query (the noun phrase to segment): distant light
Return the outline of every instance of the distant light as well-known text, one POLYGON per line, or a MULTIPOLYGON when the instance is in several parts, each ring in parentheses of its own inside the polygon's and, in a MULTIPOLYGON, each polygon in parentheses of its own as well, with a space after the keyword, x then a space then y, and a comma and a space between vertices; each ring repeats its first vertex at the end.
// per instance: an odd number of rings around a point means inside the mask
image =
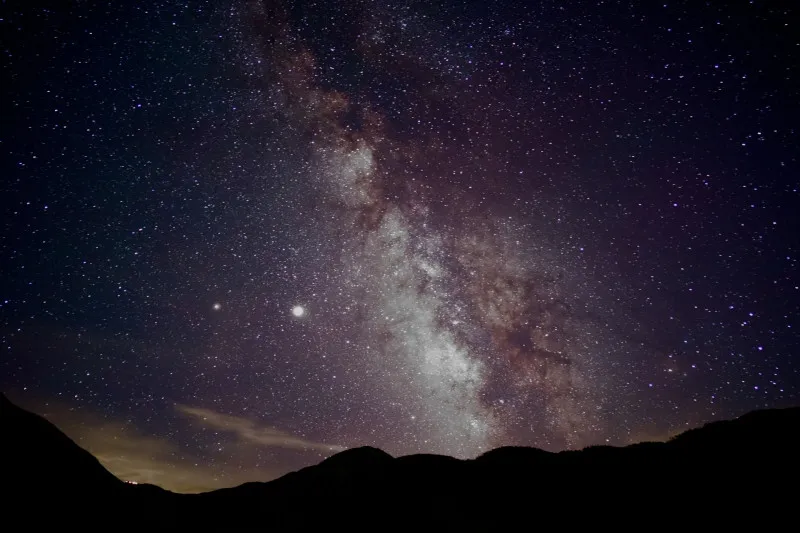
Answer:
POLYGON ((221 310, 222 306, 221 303, 220 303, 217 302, 212 305, 212 309, 215 311, 217 311, 221 310))
POLYGON ((292 314, 296 317, 301 317, 305 315, 306 311, 304 307, 299 305, 297 305, 292 308, 292 314))

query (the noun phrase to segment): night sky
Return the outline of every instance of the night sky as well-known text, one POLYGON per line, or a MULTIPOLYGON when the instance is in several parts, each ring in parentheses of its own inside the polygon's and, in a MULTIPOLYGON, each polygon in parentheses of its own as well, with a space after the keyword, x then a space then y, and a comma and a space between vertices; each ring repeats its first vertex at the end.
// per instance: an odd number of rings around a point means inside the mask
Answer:
POLYGON ((551 450, 662 439, 709 421, 798 403, 800 200, 800 17, 792 2, 537 2, 254 1, 164 2, 5 2, 2 7, 0 308, 0 388, 24 406, 47 416, 122 478, 191 491, 270 479, 349 447, 375 445, 395 455, 425 452, 472 457, 499 445, 529 445, 551 450))

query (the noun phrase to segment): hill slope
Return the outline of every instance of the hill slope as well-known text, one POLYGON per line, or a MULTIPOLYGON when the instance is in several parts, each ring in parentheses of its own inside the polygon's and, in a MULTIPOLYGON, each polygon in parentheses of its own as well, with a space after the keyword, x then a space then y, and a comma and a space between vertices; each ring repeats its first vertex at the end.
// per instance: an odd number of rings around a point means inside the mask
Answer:
POLYGON ((6 486, 13 486, 18 496, 39 495, 43 484, 51 491, 68 491, 76 496, 93 497, 98 493, 117 490, 123 483, 105 469, 94 456, 82 449, 51 423, 43 418, 20 408, 7 399, 5 395, 0 395, 0 429, 2 433, 3 481, 6 486))
POLYGON ((25 517, 31 523, 52 521, 111 524, 118 528, 158 525, 204 528, 336 526, 360 527, 415 527, 436 525, 470 527, 497 522, 559 526, 627 524, 641 526, 688 520, 712 522, 717 525, 757 519, 761 525, 788 512, 798 492, 798 451, 800 447, 800 408, 754 412, 733 421, 718 422, 684 433, 666 443, 644 443, 623 448, 599 447, 556 453, 521 447, 498 448, 470 461, 443 456, 421 455, 394 458, 378 449, 366 447, 348 450, 317 464, 268 483, 248 483, 238 487, 194 495, 175 494, 150 486, 134 486, 122 483, 45 419, 16 407, 3 397, 0 404, 0 425, 3 435, 3 484, 14 491, 4 517, 25 517), (30 507, 57 509, 53 514, 35 514, 30 507))

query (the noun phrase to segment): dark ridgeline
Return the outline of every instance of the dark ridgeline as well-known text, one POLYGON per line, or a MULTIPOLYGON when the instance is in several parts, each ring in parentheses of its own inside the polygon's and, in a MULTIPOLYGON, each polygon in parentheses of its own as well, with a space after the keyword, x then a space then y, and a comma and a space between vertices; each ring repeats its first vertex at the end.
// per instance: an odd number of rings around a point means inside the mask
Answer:
POLYGON ((0 441, 2 445, 2 474, 4 487, 12 492, 11 497, 20 500, 30 499, 45 501, 49 498, 78 498, 88 500, 107 493, 121 493, 125 484, 104 468, 94 456, 81 448, 51 423, 40 416, 22 409, 10 402, 5 395, 0 395, 0 441))
POLYGON ((673 527, 710 527, 755 525, 762 530, 780 525, 795 528, 800 482, 797 457, 800 446, 800 408, 758 411, 731 421, 717 422, 684 433, 666 443, 643 443, 622 448, 600 447, 557 453, 522 447, 497 448, 472 461, 441 456, 418 455, 395 458, 378 449, 367 447, 347 450, 312 466, 267 483, 253 483, 196 495, 176 494, 153 486, 124 484, 45 419, 16 407, 3 396, 0 402, 4 490, 1 527, 6 531, 45 525, 77 526, 112 530, 172 527, 202 529, 282 529, 308 526, 374 530, 442 527, 528 529, 614 526, 641 529, 673 527))

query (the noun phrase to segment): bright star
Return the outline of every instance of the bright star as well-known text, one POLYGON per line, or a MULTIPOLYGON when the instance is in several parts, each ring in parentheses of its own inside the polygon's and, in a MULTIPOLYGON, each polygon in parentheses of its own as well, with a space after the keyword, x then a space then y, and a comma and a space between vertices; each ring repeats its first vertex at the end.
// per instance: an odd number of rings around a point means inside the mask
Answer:
POLYGON ((300 306, 301 305, 297 305, 292 308, 292 314, 296 317, 300 317, 304 316, 306 312, 304 307, 300 306))
POLYGON ((217 311, 221 310, 222 306, 221 304, 217 302, 212 305, 212 309, 216 311, 217 311))

